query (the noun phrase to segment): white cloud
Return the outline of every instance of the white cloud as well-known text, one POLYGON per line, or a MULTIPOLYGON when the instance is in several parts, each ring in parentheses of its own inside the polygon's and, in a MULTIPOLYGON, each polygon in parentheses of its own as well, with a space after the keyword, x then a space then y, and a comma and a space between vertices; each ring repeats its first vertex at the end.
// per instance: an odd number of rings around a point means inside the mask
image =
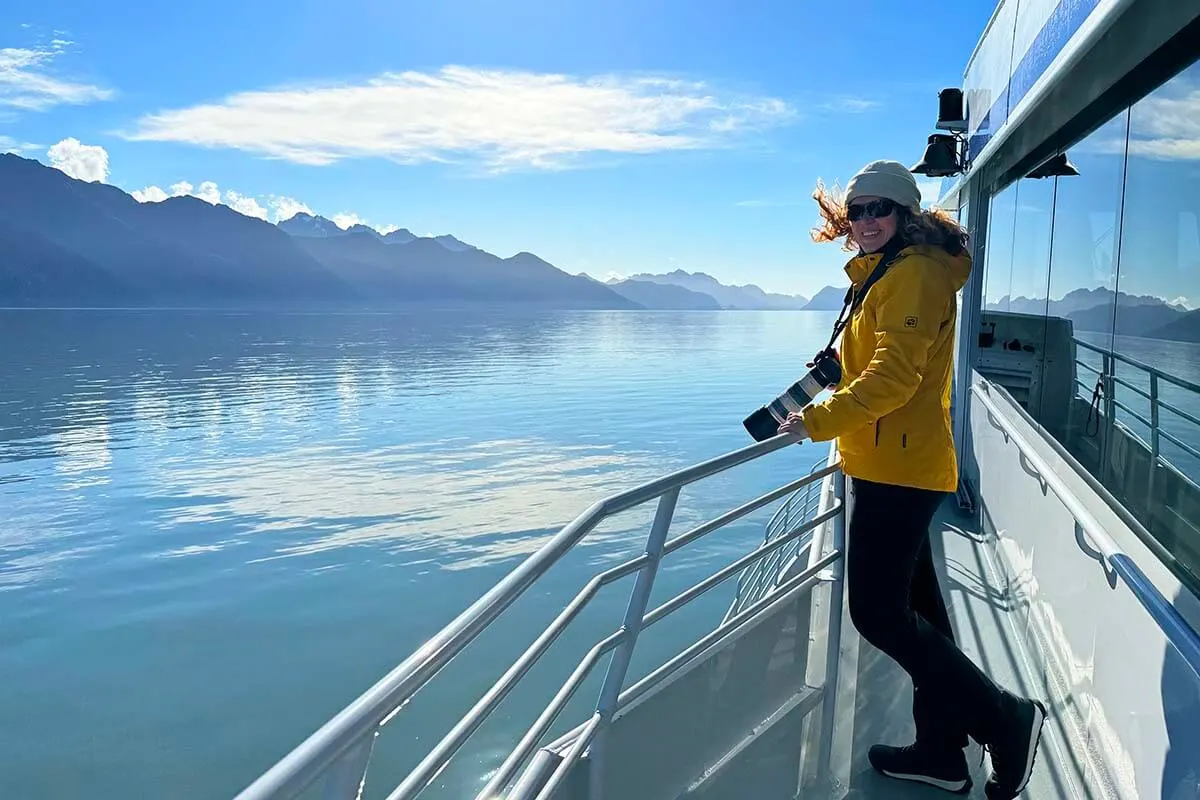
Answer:
POLYGON ((0 153, 11 153, 21 155, 31 154, 36 151, 40 151, 44 148, 39 145, 27 142, 20 142, 10 136, 0 135, 0 153))
POLYGON ((1191 301, 1186 296, 1179 296, 1169 302, 1172 305, 1178 305, 1190 310, 1193 308, 1191 301))
POLYGON ((333 216, 332 220, 337 226, 343 230, 348 229, 354 225, 359 224, 366 224, 356 213, 340 213, 333 216))
POLYGON ((324 165, 348 158, 383 157, 402 163, 463 161, 483 163, 494 171, 517 167, 564 168, 588 153, 645 153, 726 145, 732 133, 777 124, 793 118, 794 110, 778 98, 719 96, 703 83, 644 77, 599 76, 585 79, 571 76, 448 66, 435 73, 387 73, 360 84, 304 86, 240 93, 214 103, 160 112, 142 117, 127 138, 238 149, 305 164, 324 165))
POLYGON ((168 198, 168 194, 158 186, 151 185, 141 190, 135 190, 130 193, 139 203, 155 202, 162 202, 168 198))
POLYGON ((267 210, 253 197, 245 196, 231 190, 225 192, 225 204, 234 210, 244 215, 260 219, 266 221, 268 217, 267 210))
POLYGON ((1200 122, 1200 87, 1187 85, 1183 78, 1178 84, 1170 84, 1144 100, 1135 107, 1129 146, 1129 154, 1165 160, 1200 160, 1200 135, 1196 134, 1200 122))
MULTIPOLYGON (((345 212, 334 215, 331 219, 341 230, 346 230, 355 225, 362 225, 371 228, 380 234, 385 235, 394 231, 399 230, 399 226, 393 224, 377 225, 366 220, 360 217, 355 213, 351 212, 345 212)), ((432 237, 433 233, 428 235, 432 237)))
MULTIPOLYGON (((1200 138, 1148 138, 1129 141, 1128 151, 1130 156, 1140 156, 1160 160, 1200 160, 1200 138)), ((1118 143, 1116 153, 1122 152, 1122 143, 1118 143)))
POLYGON ((161 202, 170 197, 193 196, 215 205, 221 203, 244 215, 264 220, 268 220, 268 212, 256 198, 231 190, 222 193, 216 183, 212 181, 201 182, 198 188, 186 181, 181 181, 169 186, 169 193, 154 185, 129 193, 140 202, 161 202))
POLYGON ((109 170, 107 150, 100 146, 83 144, 77 139, 70 137, 62 140, 48 149, 47 154, 53 167, 57 168, 73 178, 89 182, 105 181, 109 170))
POLYGON ((221 194, 216 183, 212 181, 203 181, 192 195, 211 204, 215 205, 221 202, 221 194))
POLYGON ((1110 136, 1086 141, 1072 150, 1079 152, 1121 156, 1126 155, 1161 160, 1200 160, 1200 136, 1196 133, 1200 125, 1200 87, 1189 81, 1186 73, 1141 101, 1134 107, 1132 124, 1128 142, 1121 136, 1110 136))
POLYGON ((116 94, 111 90, 90 84, 53 77, 49 70, 52 63, 72 42, 56 38, 48 48, 0 48, 0 105, 27 111, 43 111, 62 104, 79 105, 111 99, 116 94))
POLYGON ((300 213, 313 214, 313 210, 305 204, 291 197, 272 196, 268 201, 268 205, 272 212, 275 222, 281 222, 291 218, 300 213))
MULTIPOLYGON (((256 197, 233 190, 222 191, 215 181, 203 181, 197 186, 187 181, 180 181, 170 185, 166 192, 155 184, 129 193, 140 202, 160 202, 172 197, 193 196, 215 205, 222 204, 246 216, 277 223, 290 218, 301 212, 315 214, 308 205, 294 198, 284 196, 270 195, 263 201, 256 197)), ((354 213, 340 213, 331 219, 344 230, 355 224, 363 224, 374 228, 383 235, 399 229, 396 225, 373 226, 354 213)))
POLYGON ((820 109, 826 112, 848 114, 860 114, 878 109, 883 105, 878 101, 861 97, 847 96, 841 96, 821 104, 820 109))

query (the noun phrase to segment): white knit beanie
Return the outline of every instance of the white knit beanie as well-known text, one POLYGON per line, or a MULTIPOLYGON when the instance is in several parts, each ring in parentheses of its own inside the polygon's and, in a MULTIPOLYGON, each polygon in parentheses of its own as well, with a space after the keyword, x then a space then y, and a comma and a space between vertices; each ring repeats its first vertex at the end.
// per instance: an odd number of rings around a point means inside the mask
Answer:
POLYGON ((850 180, 847 186, 845 202, 848 204, 857 197, 866 196, 876 196, 889 199, 902 206, 918 210, 921 204, 921 195, 915 179, 910 170, 898 161, 879 160, 867 164, 850 180))

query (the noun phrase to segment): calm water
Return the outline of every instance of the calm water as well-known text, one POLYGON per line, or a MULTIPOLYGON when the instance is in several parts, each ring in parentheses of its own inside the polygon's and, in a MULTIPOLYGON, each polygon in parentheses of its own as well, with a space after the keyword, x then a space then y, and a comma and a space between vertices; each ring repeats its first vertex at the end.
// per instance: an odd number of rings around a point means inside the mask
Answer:
MULTIPOLYGON (((808 357, 825 341, 832 313, 581 313, 526 315, 249 316, 151 312, 0 312, 0 690, 0 768, 4 798, 216 798, 231 796, 476 598, 561 526, 599 497, 749 443, 739 420, 800 374, 808 357)), ((596 570, 636 554, 653 512, 649 507, 606 523, 406 708, 379 740, 368 795, 380 798, 502 671, 596 570)), ((481 775, 498 764, 589 646, 618 625, 630 582, 604 592, 426 795, 434 797, 472 796, 481 775)), ((805 444, 683 493, 674 533, 804 473, 825 455, 825 447, 805 444)), ((659 602, 723 565, 760 540, 765 511, 672 557, 655 590, 659 602)), ((685 609, 640 643, 635 677, 720 617, 731 598, 730 586, 685 609)), ((599 675, 577 696, 576 712, 593 703, 599 675)))

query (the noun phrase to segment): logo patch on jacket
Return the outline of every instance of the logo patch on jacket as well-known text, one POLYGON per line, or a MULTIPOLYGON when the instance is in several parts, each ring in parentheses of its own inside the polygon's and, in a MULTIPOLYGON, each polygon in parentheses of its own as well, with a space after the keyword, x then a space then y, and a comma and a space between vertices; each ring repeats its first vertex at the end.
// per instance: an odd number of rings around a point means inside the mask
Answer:
POLYGON ((907 316, 904 320, 904 326, 907 328, 913 328, 917 327, 918 323, 918 316, 907 316))

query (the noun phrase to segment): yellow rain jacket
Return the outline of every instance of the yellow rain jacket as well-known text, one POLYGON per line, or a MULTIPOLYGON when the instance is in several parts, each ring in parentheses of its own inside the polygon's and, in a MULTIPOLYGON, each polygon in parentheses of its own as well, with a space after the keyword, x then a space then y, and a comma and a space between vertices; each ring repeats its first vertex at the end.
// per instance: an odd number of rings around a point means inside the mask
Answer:
MULTIPOLYGON (((953 256, 938 246, 911 246, 906 248, 868 292, 846 327, 841 342, 843 379, 831 397, 804 410, 802 419, 813 442, 837 439, 845 474, 869 481, 946 492, 957 489, 958 473, 950 416, 954 337, 957 313, 956 293, 965 283, 972 266, 968 252, 953 256)), ((857 292, 883 256, 876 253, 854 257, 845 268, 857 292)))

